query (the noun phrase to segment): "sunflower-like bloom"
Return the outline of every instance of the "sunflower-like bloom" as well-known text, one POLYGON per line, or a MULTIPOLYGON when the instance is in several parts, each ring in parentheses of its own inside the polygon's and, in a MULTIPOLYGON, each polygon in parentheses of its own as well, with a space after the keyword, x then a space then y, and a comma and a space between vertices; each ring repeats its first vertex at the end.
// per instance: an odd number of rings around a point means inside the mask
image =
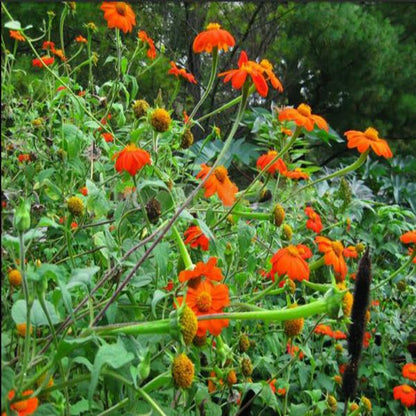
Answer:
POLYGON ((272 258, 271 261, 272 265, 271 276, 274 281, 274 274, 281 276, 287 275, 292 280, 309 280, 310 271, 309 266, 305 259, 309 257, 311 253, 307 251, 307 247, 302 245, 295 246, 290 244, 288 247, 278 250, 272 258))
POLYGON ((112 160, 116 159, 115 169, 119 172, 127 171, 131 176, 134 176, 138 170, 142 169, 146 164, 150 165, 151 163, 150 154, 144 150, 139 148, 134 144, 129 144, 122 150, 113 155, 112 160))
POLYGON ((405 244, 416 244, 416 230, 411 231, 407 232, 400 237, 400 241, 405 244))
POLYGON ((108 28, 117 28, 123 31, 124 33, 131 32, 134 25, 136 24, 135 15, 131 7, 127 3, 123 2, 103 2, 100 8, 104 13, 104 18, 107 22, 108 28))
POLYGON ((198 226, 190 226, 185 232, 184 234, 185 238, 186 238, 184 242, 186 244, 190 244, 191 248, 196 248, 200 247, 203 251, 207 251, 209 248, 209 239, 206 237, 198 226))
POLYGON ((364 153, 366 151, 371 147, 374 152, 379 156, 382 156, 386 158, 391 158, 393 155, 389 146, 386 140, 379 138, 379 134, 377 130, 369 126, 364 132, 352 130, 347 131, 343 134, 347 137, 348 142, 347 147, 351 149, 352 148, 356 148, 360 153, 364 153))
MULTIPOLYGON (((259 170, 263 170, 277 155, 278 154, 275 150, 270 150, 267 154, 261 155, 258 159, 256 165, 259 170)), ((280 158, 278 158, 272 165, 267 168, 267 172, 269 172, 272 176, 277 170, 280 174, 284 174, 287 170, 287 168, 285 162, 280 158)))
MULTIPOLYGON (((30 415, 34 413, 38 407, 38 398, 33 397, 23 400, 17 401, 10 405, 10 410, 13 410, 13 415, 17 414, 19 416, 23 416, 30 415)), ((34 390, 27 390, 22 393, 23 397, 29 396, 33 394, 34 390)), ((15 391, 11 390, 8 394, 9 402, 13 399, 15 395, 15 391)), ((7 415, 5 411, 2 415, 7 415)))
POLYGON ((171 61, 170 62, 171 69, 167 73, 170 74, 177 76, 176 77, 182 76, 181 77, 187 80, 188 82, 196 84, 197 82, 193 74, 192 73, 188 73, 184 68, 178 68, 175 62, 171 61))
POLYGON ((324 260, 326 265, 331 265, 334 269, 336 281, 343 281, 347 273, 347 266, 343 254, 344 249, 343 244, 339 241, 332 241, 325 237, 317 236, 315 240, 318 245, 318 250, 324 254, 324 260))
POLYGON ((144 30, 142 30, 138 32, 138 38, 144 43, 148 45, 147 56, 152 60, 156 58, 156 50, 153 39, 150 38, 144 30))
POLYGON ((399 400, 402 404, 408 408, 415 406, 416 402, 416 390, 410 386, 406 384, 402 384, 404 385, 400 385, 393 388, 393 396, 395 400, 399 400))
POLYGON ((219 51, 221 50, 228 51, 229 47, 233 47, 235 44, 235 40, 231 34, 227 31, 221 28, 221 26, 217 23, 209 23, 205 31, 198 34, 194 40, 193 45, 193 52, 198 53, 204 52, 211 53, 214 47, 219 51))
POLYGON ((41 59, 36 58, 32 60, 32 66, 35 67, 43 68, 44 65, 49 66, 53 64, 54 62, 54 57, 50 57, 47 56, 43 57, 39 58, 41 59))
POLYGON ((261 96, 266 97, 268 93, 268 87, 266 79, 270 81, 273 87, 281 91, 283 91, 280 81, 275 76, 272 71, 272 66, 267 60, 263 60, 263 65, 253 61, 250 61, 245 51, 241 51, 238 63, 238 69, 229 70, 219 74, 219 76, 225 76, 224 82, 232 81, 232 87, 236 89, 241 89, 245 83, 248 75, 250 76, 255 86, 257 91, 261 96))
POLYGON ((21 42, 25 42, 25 38, 24 37, 21 33, 20 31, 10 30, 9 33, 10 37, 16 40, 21 42))
MULTIPOLYGON (((229 180, 227 169, 223 166, 218 166, 213 173, 204 184, 205 191, 204 196, 208 198, 217 193, 218 197, 222 200, 224 206, 231 206, 235 201, 235 194, 239 191, 236 185, 229 180)), ((204 179, 212 169, 205 164, 201 164, 201 170, 196 176, 197 178, 204 179)))
POLYGON ((300 104, 296 109, 292 108, 287 108, 280 112, 278 117, 280 121, 288 120, 289 121, 294 121, 297 126, 305 128, 308 131, 312 131, 316 125, 321 129, 328 131, 328 125, 324 118, 320 116, 311 113, 311 107, 305 104, 300 104))
MULTIPOLYGON (((223 312, 223 308, 230 304, 228 287, 224 284, 220 284, 214 285, 209 279, 201 282, 194 288, 189 286, 185 299, 188 306, 194 311, 197 316, 219 313, 223 312)), ((225 319, 214 319, 210 320, 198 321, 198 329, 196 335, 200 337, 205 335, 207 331, 216 336, 220 334, 223 328, 229 326, 229 321, 225 319)), ((180 297, 176 299, 180 305, 183 301, 183 297, 180 297)))
POLYGON ((309 179, 309 175, 308 173, 303 171, 299 168, 295 168, 293 171, 289 171, 289 170, 282 174, 290 179, 294 179, 296 180, 303 179, 309 179))
POLYGON ((410 379, 408 380, 416 381, 416 364, 412 363, 408 363, 404 365, 402 369, 402 373, 403 377, 410 379))
POLYGON ((305 209, 305 213, 308 217, 309 219, 307 220, 306 227, 311 230, 318 234, 322 231, 323 227, 320 216, 314 210, 311 206, 307 206, 305 209))
POLYGON ((191 280, 197 283, 201 281, 202 277, 204 277, 208 280, 217 281, 221 281, 223 278, 223 276, 220 268, 216 267, 217 261, 217 257, 211 257, 207 263, 202 262, 198 262, 193 270, 184 270, 179 273, 179 281, 182 282, 189 281, 191 280))

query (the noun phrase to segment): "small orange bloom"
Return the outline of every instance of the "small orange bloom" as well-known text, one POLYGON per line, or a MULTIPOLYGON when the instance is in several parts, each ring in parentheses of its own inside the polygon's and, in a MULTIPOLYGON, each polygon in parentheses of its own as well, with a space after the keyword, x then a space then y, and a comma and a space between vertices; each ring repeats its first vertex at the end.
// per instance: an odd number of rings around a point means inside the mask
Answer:
POLYGON ((224 276, 223 276, 220 268, 216 267, 217 262, 217 258, 211 257, 207 263, 198 262, 193 270, 184 270, 179 273, 179 281, 183 282, 196 279, 197 282, 201 280, 203 276, 208 280, 217 281, 221 281, 224 276))
POLYGON ((119 172, 126 171, 133 176, 141 169, 146 165, 150 165, 151 163, 150 154, 144 150, 138 147, 134 144, 129 144, 122 150, 113 155, 112 160, 116 159, 115 169, 119 172))
POLYGON ((307 206, 305 209, 305 213, 308 217, 309 219, 307 220, 306 227, 311 230, 318 234, 322 231, 323 227, 320 216, 314 210, 311 206, 307 206))
POLYGON ((297 109, 291 108, 287 108, 280 112, 278 117, 280 121, 288 120, 289 121, 294 121, 296 125, 300 127, 304 127, 308 131, 312 131, 316 125, 321 129, 328 131, 328 125, 324 118, 320 116, 312 114, 310 106, 304 104, 300 104, 297 109))
POLYGON ((57 56, 61 59, 61 61, 65 62, 67 59, 64 55, 63 50, 61 49, 51 49, 52 53, 57 56))
POLYGON ((357 258, 358 256, 358 254, 356 250, 355 246, 349 246, 345 248, 344 248, 343 252, 343 256, 347 258, 357 258))
POLYGON ((54 62, 54 57, 48 57, 47 56, 40 58, 41 59, 36 58, 32 60, 32 66, 35 67, 43 68, 44 66, 44 65, 49 66, 53 64, 54 62), (43 64, 42 63, 43 61, 43 64))
POLYGON ((80 187, 80 191, 82 195, 87 196, 88 194, 88 190, 86 186, 85 186, 81 188, 80 187))
MULTIPOLYGON (((235 194, 239 191, 236 185, 229 180, 227 169, 223 166, 218 166, 210 176, 204 185, 205 191, 204 196, 208 198, 217 193, 218 197, 222 200, 224 206, 230 206, 234 204, 235 198, 235 194)), ((212 169, 205 164, 201 164, 201 170, 196 176, 196 178, 200 178, 203 180, 210 172, 212 169)))
POLYGON ((21 33, 20 31, 10 30, 9 33, 10 37, 16 40, 21 42, 25 42, 25 38, 24 37, 21 33))
POLYGON ((123 31, 124 33, 131 32, 134 25, 136 24, 135 15, 131 7, 127 3, 123 2, 103 2, 100 8, 104 13, 104 18, 107 22, 108 28, 117 28, 123 31))
POLYGON ((206 237, 198 226, 191 226, 185 231, 184 235, 186 239, 184 240, 185 244, 190 244, 191 247, 194 248, 200 247, 203 251, 207 251, 209 247, 209 239, 206 237))
POLYGON ((162 288, 165 290, 170 292, 174 288, 174 284, 172 280, 169 280, 166 286, 162 288))
POLYGON ((148 58, 152 59, 152 60, 156 58, 156 49, 154 43, 154 42, 147 34, 144 30, 142 30, 138 32, 138 37, 142 42, 147 44, 148 46, 147 54, 148 58))
POLYGON ((304 354, 302 350, 297 346, 291 344, 291 342, 288 342, 287 345, 287 353, 293 357, 299 351, 300 351, 298 357, 301 361, 304 357, 304 354))
POLYGON ((186 72, 186 70, 182 68, 179 69, 176 65, 176 63, 170 60, 170 64, 171 68, 168 72, 168 74, 171 74, 176 76, 177 77, 181 76, 182 77, 188 81, 188 82, 196 84, 197 82, 193 74, 186 72))
MULTIPOLYGON (((257 163, 256 165, 259 170, 263 170, 277 155, 278 153, 275 151, 271 150, 266 154, 262 155, 258 158, 257 163)), ((278 158, 272 165, 267 168, 267 172, 268 172, 273 175, 278 170, 280 174, 284 174, 287 170, 287 168, 285 162, 280 158, 278 158)))
POLYGON ((416 244, 416 230, 411 231, 407 232, 400 237, 400 241, 405 244, 416 244))
POLYGON ((402 373, 403 377, 410 379, 408 380, 416 381, 416 364, 412 363, 408 363, 404 365, 402 369, 402 373))
POLYGON ((228 51, 229 47, 233 47, 235 44, 235 40, 231 34, 227 31, 221 28, 221 26, 217 23, 209 23, 205 31, 198 34, 194 40, 193 45, 193 52, 198 53, 204 52, 211 53, 214 47, 219 51, 221 50, 228 51))
MULTIPOLYGON (((408 255, 411 256, 413 255, 413 249, 409 247, 408 250, 408 255)), ((415 263, 416 265, 416 257, 414 257, 412 261, 412 263, 415 263)))
MULTIPOLYGON (((30 415, 34 413, 38 407, 38 398, 34 397, 28 399, 15 402, 10 405, 10 410, 14 410, 13 414, 17 414, 19 416, 23 416, 30 415)), ((23 397, 32 395, 34 390, 27 390, 22 393, 23 397)), ((8 394, 8 399, 11 400, 15 397, 15 391, 11 390, 8 394)), ((7 415, 5 411, 2 415, 7 415)))
POLYGON ((67 89, 67 87, 61 85, 61 87, 60 85, 57 89, 57 92, 59 92, 63 90, 67 89))
POLYGON ((334 268, 335 276, 337 281, 344 280, 347 273, 347 266, 344 259, 343 255, 344 247, 340 241, 332 241, 325 237, 318 236, 314 239, 318 244, 318 250, 324 253, 324 259, 326 265, 330 265, 334 268))
POLYGON ((80 91, 79 91, 77 95, 81 97, 85 96, 86 95, 86 91, 84 90, 80 91))
POLYGON ((263 75, 266 75, 266 80, 270 82, 273 88, 278 90, 279 92, 283 92, 283 87, 280 81, 275 75, 273 72, 273 65, 266 59, 264 59, 259 63, 261 69, 262 67, 263 75))
POLYGON ((54 50, 55 48, 55 43, 51 41, 44 41, 42 45, 42 49, 45 50, 49 50, 47 49, 54 50))
POLYGON ((25 162, 29 162, 31 159, 30 154, 22 154, 18 155, 18 161, 21 163, 25 162))
POLYGON ((248 75, 250 76, 255 86, 257 91, 261 96, 266 97, 268 92, 268 86, 265 78, 263 75, 263 69, 258 63, 249 60, 245 51, 241 51, 239 59, 238 64, 239 69, 235 69, 223 72, 217 76, 225 76, 224 83, 225 83, 231 80, 232 82, 232 87, 235 89, 241 89, 245 83, 248 75))
POLYGON ((72 230, 73 229, 74 230, 78 228, 78 224, 74 221, 72 221, 70 226, 72 230))
POLYGON ((293 133, 292 130, 282 127, 280 128, 282 129, 280 129, 283 134, 288 136, 292 136, 293 133))
POLYGON ((302 179, 309 179, 309 175, 308 173, 303 171, 299 168, 296 168, 292 171, 288 171, 284 172, 284 176, 285 176, 291 179, 297 179, 295 180, 302 179))
POLYGON ((348 142, 347 147, 351 149, 352 148, 356 148, 360 153, 364 153, 366 151, 371 147, 375 153, 379 156, 383 156, 386 158, 391 158, 393 155, 389 146, 386 140, 379 138, 377 130, 369 126, 364 132, 352 130, 347 131, 343 134, 347 137, 348 142))
POLYGON ((88 42, 86 38, 81 35, 80 35, 76 37, 75 40, 78 43, 86 43, 88 42))
MULTIPOLYGON (((188 306, 194 311, 197 316, 202 316, 210 314, 219 313, 223 312, 223 308, 230 304, 228 288, 225 284, 220 284, 214 285, 210 280, 206 280, 200 282, 195 288, 189 287, 185 299, 188 306)), ((212 320, 198 321, 198 329, 196 335, 200 337, 205 335, 207 331, 216 336, 220 334, 223 328, 229 326, 229 321, 225 319, 216 319, 212 320)), ((184 299, 180 297, 176 299, 180 305, 184 299)))
POLYGON ((332 329, 327 325, 323 324, 318 324, 314 330, 314 332, 318 334, 325 335, 332 337, 333 333, 332 329))
POLYGON ((393 395, 395 400, 400 400, 402 404, 408 408, 415 406, 416 402, 416 390, 410 386, 406 384, 402 384, 404 385, 400 385, 393 388, 393 395))
POLYGON ((304 260, 305 256, 310 254, 305 251, 305 246, 300 245, 300 246, 289 245, 288 247, 279 249, 271 259, 272 266, 271 275, 274 282, 274 274, 278 274, 280 277, 286 275, 292 280, 296 280, 300 281, 305 279, 309 281, 309 276, 310 272, 308 263, 304 260))
POLYGON ((111 133, 105 132, 106 133, 102 133, 101 135, 107 143, 112 142, 114 141, 114 137, 111 133))

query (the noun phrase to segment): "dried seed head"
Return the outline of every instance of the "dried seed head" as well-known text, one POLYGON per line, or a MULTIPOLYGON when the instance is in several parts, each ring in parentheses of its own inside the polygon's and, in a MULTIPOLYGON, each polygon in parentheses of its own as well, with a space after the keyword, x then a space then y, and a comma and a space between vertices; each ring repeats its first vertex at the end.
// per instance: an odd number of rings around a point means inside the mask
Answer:
POLYGON ((239 342, 239 351, 242 352, 247 352, 250 347, 250 341, 247 335, 246 334, 242 334, 240 337, 239 342))
POLYGON ((185 344, 188 345, 192 342, 196 334, 198 327, 198 323, 197 318, 195 314, 192 309, 187 306, 185 306, 183 310, 179 320, 182 334, 185 344))
POLYGON ((274 225, 278 226, 282 225, 283 222, 285 217, 285 213, 284 209, 280 204, 276 204, 273 210, 274 225))
POLYGON ((161 205, 157 199, 152 197, 146 205, 146 212, 150 222, 153 224, 157 223, 158 219, 160 218, 161 212, 161 205))
POLYGON ((190 129, 186 129, 183 134, 181 140, 181 147, 182 149, 186 149, 193 145, 194 139, 194 137, 190 129))
POLYGON ((172 120, 169 114, 165 109, 159 108, 155 110, 154 110, 151 116, 150 122, 154 129, 158 132, 164 132, 168 130, 170 126, 172 120))
POLYGON ((247 377, 251 375, 253 371, 253 367, 250 358, 246 357, 244 357, 241 362, 241 366, 242 374, 247 377))
POLYGON ((73 216, 78 216, 82 215, 84 209, 84 205, 82 200, 78 197, 76 196, 72 196, 74 197, 69 198, 67 202, 68 209, 73 216))
POLYGON ((176 386, 181 388, 186 389, 190 387, 192 383, 194 375, 194 365, 190 359, 183 353, 174 358, 172 365, 172 375, 176 386))
POLYGON ((141 100, 135 100, 132 106, 133 111, 136 118, 139 119, 147 114, 147 111, 150 107, 149 103, 145 100, 141 99, 141 100))
MULTIPOLYGON (((302 331, 304 324, 304 318, 298 318, 300 319, 296 319, 285 321, 284 322, 284 330, 285 334, 289 337, 292 337, 300 334, 302 331)), ((288 308, 291 309, 296 308, 298 304, 293 304, 288 308)))

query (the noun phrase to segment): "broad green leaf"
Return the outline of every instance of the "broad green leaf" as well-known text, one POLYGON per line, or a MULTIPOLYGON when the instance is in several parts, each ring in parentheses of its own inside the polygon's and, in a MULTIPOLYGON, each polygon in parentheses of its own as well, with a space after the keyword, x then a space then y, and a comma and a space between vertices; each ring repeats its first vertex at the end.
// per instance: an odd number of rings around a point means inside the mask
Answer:
POLYGON ((94 267, 90 267, 79 269, 73 269, 70 280, 67 285, 67 290, 77 286, 84 285, 89 289, 91 289, 91 284, 93 276, 101 269, 97 266, 92 266, 94 267))
MULTIPOLYGON (((48 319, 43 310, 39 300, 35 299, 32 306, 30 316, 30 320, 32 325, 37 326, 49 326, 48 319)), ((11 312, 12 318, 16 324, 26 323, 26 310, 27 312, 26 303, 24 300, 20 299, 13 304, 11 312)), ((50 318, 52 324, 56 324, 62 321, 57 312, 53 304, 49 301, 45 301, 47 311, 50 318)))
POLYGON ((238 224, 238 232, 237 230, 238 238, 238 244, 241 257, 242 255, 243 257, 251 245, 252 243, 252 238, 253 238, 255 234, 255 230, 250 226, 241 220, 238 224))
POLYGON ((156 306, 158 302, 159 302, 166 297, 170 295, 169 293, 156 289, 158 290, 155 290, 151 304, 152 314, 156 317, 157 317, 156 310, 156 306))
POLYGON ((160 274, 163 276, 165 276, 167 272, 168 260, 169 260, 170 244, 167 242, 162 242, 155 247, 154 252, 154 256, 156 263, 159 268, 160 274))
POLYGON ((12 30, 22 30, 21 25, 19 21, 11 20, 13 21, 6 22, 4 25, 5 28, 12 30))
POLYGON ((67 152, 69 158, 73 158, 79 155, 81 148, 82 143, 85 142, 85 137, 83 133, 79 128, 74 125, 70 124, 62 124, 63 149, 67 152))
POLYGON ((12 368, 6 366, 2 366, 1 374, 1 403, 5 403, 5 401, 9 391, 13 389, 14 385, 15 374, 12 368))

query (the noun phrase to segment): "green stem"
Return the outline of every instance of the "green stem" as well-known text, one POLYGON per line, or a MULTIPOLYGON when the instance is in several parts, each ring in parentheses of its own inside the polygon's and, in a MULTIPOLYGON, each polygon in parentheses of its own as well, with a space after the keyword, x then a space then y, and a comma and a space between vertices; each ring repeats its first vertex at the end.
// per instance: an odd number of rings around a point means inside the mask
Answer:
POLYGON ((179 249, 186 270, 191 270, 194 266, 192 260, 184 242, 179 233, 175 225, 173 225, 172 228, 172 232, 173 236, 175 239, 179 249))
POLYGON ((227 103, 213 111, 209 113, 205 114, 196 120, 196 122, 200 123, 202 121, 213 116, 214 115, 219 113, 237 104, 241 101, 242 97, 241 95, 227 103))
POLYGON ((128 403, 130 399, 127 397, 126 397, 112 406, 102 412, 101 412, 96 416, 100 416, 111 415, 113 411, 118 410, 123 407, 128 403))
MULTIPOLYGON (((63 55, 64 57, 65 55, 64 35, 64 33, 63 35, 64 29, 64 22, 68 11, 68 7, 70 6, 65 5, 63 9, 61 14, 60 21, 59 30, 61 47, 63 55)), ((67 75, 69 75, 68 71, 68 67, 65 63, 64 65, 66 70, 67 75)))
POLYGON ((325 261, 324 257, 321 257, 321 258, 312 263, 309 264, 309 267, 310 271, 313 271, 325 265, 325 261))
POLYGON ((175 88, 172 95, 168 105, 168 109, 171 109, 174 102, 178 94, 180 85, 180 81, 178 78, 176 82, 175 88))
MULTIPOLYGON (((278 284, 278 282, 274 282, 267 288, 259 293, 255 296, 250 298, 250 301, 253 303, 259 299, 266 295, 275 288, 278 284)), ((284 289, 283 290, 284 292, 284 289)))
POLYGON ((302 280, 302 283, 306 286, 316 291, 323 292, 321 293, 326 293, 331 286, 332 285, 327 284, 323 284, 315 283, 305 280, 302 280))
MULTIPOLYGON (((170 319, 167 319, 150 322, 139 323, 123 324, 117 324, 105 326, 98 327, 94 327, 88 328, 97 334, 104 335, 113 335, 122 334, 131 335, 154 334, 167 334, 171 329, 171 323, 170 319)), ((80 336, 86 336, 91 332, 88 330, 80 336)))

